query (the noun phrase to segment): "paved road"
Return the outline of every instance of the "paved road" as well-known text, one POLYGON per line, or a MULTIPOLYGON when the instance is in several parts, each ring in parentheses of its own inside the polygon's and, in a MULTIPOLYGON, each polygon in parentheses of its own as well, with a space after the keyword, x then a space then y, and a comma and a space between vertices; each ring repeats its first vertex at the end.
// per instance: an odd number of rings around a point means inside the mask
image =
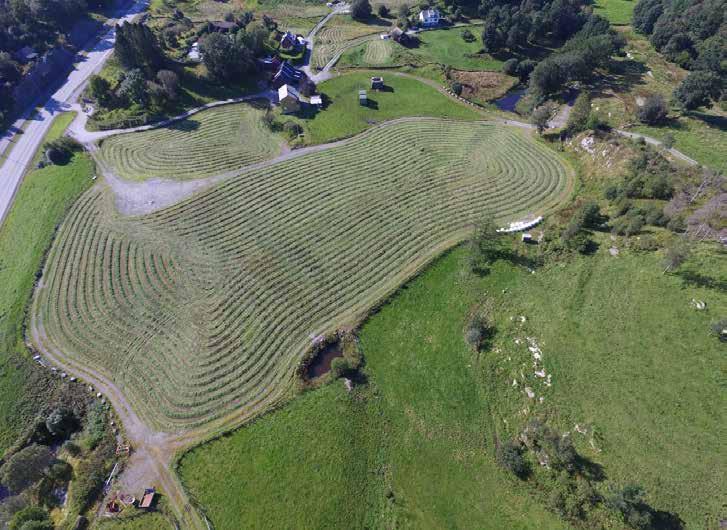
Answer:
POLYGON ((342 14, 351 12, 347 3, 341 3, 334 6, 333 10, 320 20, 312 29, 306 37, 306 52, 303 61, 304 65, 299 68, 315 83, 318 83, 328 78, 326 68, 321 73, 315 74, 312 71, 310 67, 310 61, 312 57, 315 37, 318 31, 336 14, 342 14))
MULTIPOLYGON (((62 112, 70 109, 71 102, 78 97, 89 77, 100 70, 106 60, 112 52, 115 39, 115 31, 112 27, 88 52, 79 54, 76 66, 59 89, 46 101, 41 110, 31 117, 23 134, 15 135, 14 146, 9 146, 10 151, 8 157, 0 168, 0 224, 3 221, 12 204, 14 196, 35 153, 40 146, 55 116, 62 112)), ((113 22, 127 22, 146 9, 148 0, 137 0, 113 22)), ((6 145, 13 141, 13 137, 6 136, 2 140, 6 145)))

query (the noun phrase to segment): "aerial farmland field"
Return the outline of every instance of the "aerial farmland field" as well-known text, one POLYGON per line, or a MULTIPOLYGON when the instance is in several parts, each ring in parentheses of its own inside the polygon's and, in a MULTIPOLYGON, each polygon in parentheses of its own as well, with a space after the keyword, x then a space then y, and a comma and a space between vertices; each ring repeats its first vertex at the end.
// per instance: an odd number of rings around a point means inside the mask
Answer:
POLYGON ((548 210, 564 199, 570 191, 570 172, 553 153, 519 132, 484 122, 460 122, 421 118, 375 128, 332 148, 244 173, 175 206, 142 217, 124 218, 115 212, 109 191, 97 186, 80 199, 65 222, 49 256, 43 288, 38 290, 36 321, 47 348, 63 351, 76 365, 93 366, 120 386, 144 420, 162 431, 204 425, 224 416, 249 414, 254 407, 278 399, 290 390, 296 368, 316 337, 359 322, 373 306, 444 249, 464 239, 485 210, 502 222, 548 210))

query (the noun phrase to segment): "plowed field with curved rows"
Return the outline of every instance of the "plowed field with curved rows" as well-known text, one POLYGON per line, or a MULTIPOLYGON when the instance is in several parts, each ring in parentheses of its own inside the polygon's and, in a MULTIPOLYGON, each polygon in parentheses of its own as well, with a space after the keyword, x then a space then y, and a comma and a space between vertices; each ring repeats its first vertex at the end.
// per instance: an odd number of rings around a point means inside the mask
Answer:
POLYGON ((263 122, 264 109, 257 105, 244 103, 224 106, 204 111, 165 127, 148 131, 117 135, 104 140, 99 151, 99 159, 116 174, 130 180, 141 180, 151 178, 167 178, 181 180, 199 178, 242 168, 253 163, 272 158, 280 153, 282 142, 263 122))
POLYGON ((79 366, 92 366, 117 384, 143 418, 157 428, 168 430, 196 426, 267 403, 289 389, 298 364, 316 336, 359 321, 374 306, 439 252, 465 238, 474 222, 488 209, 502 222, 547 209, 563 199, 570 186, 568 171, 554 154, 517 131, 487 123, 421 119, 374 128, 341 145, 244 173, 172 207, 141 217, 122 217, 114 210, 112 194, 100 185, 86 193, 72 209, 50 252, 42 286, 37 293, 35 321, 42 325, 49 344, 79 366))

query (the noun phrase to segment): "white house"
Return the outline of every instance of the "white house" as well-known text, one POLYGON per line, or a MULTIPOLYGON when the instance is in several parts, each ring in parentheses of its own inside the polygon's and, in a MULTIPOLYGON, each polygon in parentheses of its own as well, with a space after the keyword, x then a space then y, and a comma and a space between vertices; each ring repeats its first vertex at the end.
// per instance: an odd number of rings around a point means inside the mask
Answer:
POLYGON ((431 8, 430 9, 422 10, 419 14, 419 21, 422 26, 427 27, 431 27, 439 25, 440 21, 440 14, 437 8, 431 8))
POLYGON ((278 100, 285 114, 298 112, 300 109, 300 96, 297 90, 290 85, 284 83, 278 90, 278 100))

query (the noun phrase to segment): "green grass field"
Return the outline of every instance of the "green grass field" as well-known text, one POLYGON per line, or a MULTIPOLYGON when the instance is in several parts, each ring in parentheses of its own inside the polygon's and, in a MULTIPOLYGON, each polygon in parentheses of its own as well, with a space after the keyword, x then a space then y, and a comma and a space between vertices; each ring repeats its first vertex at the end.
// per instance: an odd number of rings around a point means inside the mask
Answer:
POLYGON ((502 62, 488 55, 479 53, 482 48, 481 36, 482 26, 476 25, 465 28, 460 27, 423 32, 419 34, 420 42, 419 47, 407 48, 391 40, 369 39, 347 50, 342 56, 337 66, 344 67, 359 67, 368 68, 386 66, 423 65, 439 64, 462 70, 476 71, 493 70, 500 71, 502 62), (474 42, 466 42, 462 37, 463 29, 469 29, 475 37, 474 42))
MULTIPOLYGON (((690 528, 715 528, 725 500, 723 487, 727 478, 721 441, 725 436, 724 356, 716 339, 708 334, 709 323, 726 312, 724 251, 703 249, 687 264, 682 275, 662 275, 658 254, 625 254, 613 259, 603 247, 596 255, 553 265, 533 273, 499 261, 488 276, 476 277, 467 270, 465 248, 450 253, 409 285, 365 324, 360 334, 370 386, 348 395, 339 382, 305 394, 285 407, 230 435, 189 452, 182 461, 182 478, 204 507, 217 529, 235 528, 231 521, 243 520, 255 529, 272 520, 277 528, 314 528, 324 526, 333 511, 342 523, 331 528, 390 527, 433 528, 563 528, 568 526, 541 508, 527 487, 504 475, 493 461, 493 439, 513 435, 528 419, 519 412, 524 408, 547 417, 563 431, 572 431, 580 453, 602 465, 607 479, 598 486, 605 495, 609 486, 634 481, 646 487, 653 508, 678 513, 690 528), (494 304, 498 334, 492 350, 478 356, 464 345, 463 328, 471 310, 487 298, 494 304), (554 383, 548 389, 533 374, 531 354, 523 343, 526 335, 536 339, 543 351, 543 362, 554 383), (538 405, 523 395, 522 384, 529 384, 546 400, 538 405), (715 280, 717 287, 702 287, 689 280, 694 273, 715 280), (576 423, 598 433, 594 441, 573 431, 576 423), (707 301, 708 312, 696 312, 688 303, 693 298, 707 301), (320 510, 311 510, 319 499, 327 499, 320 510), (526 315, 525 325, 510 317, 526 315), (515 389, 512 378, 522 381, 515 389)), ((609 527, 622 528, 614 519, 609 527)))
POLYGON ((472 110, 455 102, 432 87, 414 79, 397 76, 393 72, 367 71, 347 74, 334 78, 319 85, 320 92, 326 96, 330 104, 311 119, 302 122, 306 131, 305 142, 309 144, 317 144, 351 136, 368 128, 373 124, 397 118, 409 116, 423 116, 464 119, 477 119, 482 117, 472 110), (388 91, 370 91, 370 77, 377 75, 384 77, 388 91), (361 89, 368 89, 369 106, 365 107, 359 104, 357 92, 361 89))
POLYGON ((119 218, 108 194, 94 188, 76 203, 50 254, 44 288, 38 292, 38 314, 52 345, 83 365, 91 365, 113 380, 150 424, 165 429, 202 425, 225 415, 247 415, 253 407, 273 401, 290 388, 295 369, 316 336, 358 321, 371 307, 437 253, 464 237, 484 208, 503 221, 554 206, 569 194, 571 180, 565 167, 553 153, 518 131, 480 122, 459 122, 430 119, 406 122, 372 130, 343 145, 240 175, 173 207, 139 218, 119 218))
POLYGON ((595 13, 609 20, 612 25, 630 25, 633 10, 638 0, 598 0, 594 6, 595 13))
POLYGON ((634 131, 649 135, 662 140, 667 134, 671 134, 674 139, 674 147, 702 164, 723 172, 727 172, 727 140, 725 136, 727 129, 727 117, 704 113, 693 113, 686 116, 680 117, 667 126, 653 127, 642 125, 633 128, 634 131))
MULTIPOLYGON (((26 307, 32 293, 36 272, 40 267, 45 251, 50 244, 57 225, 78 195, 89 186, 94 165, 86 155, 76 155, 68 165, 47 167, 27 174, 18 192, 13 206, 0 230, 0 350, 3 354, 0 358, 0 455, 14 442, 20 432, 27 427, 47 400, 51 400, 61 386, 45 371, 34 368, 24 345, 23 328, 26 307)), ((46 141, 61 135, 70 118, 62 114, 51 128, 46 141)))
POLYGON ((142 132, 117 135, 104 140, 99 151, 99 159, 121 177, 132 180, 141 180, 151 178, 166 178, 183 180, 210 176, 234 170, 279 155, 283 141, 262 121, 266 110, 262 105, 242 103, 206 110, 165 127, 142 132))
POLYGON ((165 516, 157 512, 152 513, 143 513, 137 514, 131 517, 124 516, 110 521, 103 521, 95 526, 93 530, 173 530, 175 527, 165 516))
POLYGON ((321 69, 338 54, 342 52, 347 48, 372 39, 379 39, 378 35, 389 31, 390 25, 384 21, 373 23, 364 23, 356 21, 347 15, 338 15, 330 19, 322 29, 316 34, 311 63, 311 67, 321 69))

